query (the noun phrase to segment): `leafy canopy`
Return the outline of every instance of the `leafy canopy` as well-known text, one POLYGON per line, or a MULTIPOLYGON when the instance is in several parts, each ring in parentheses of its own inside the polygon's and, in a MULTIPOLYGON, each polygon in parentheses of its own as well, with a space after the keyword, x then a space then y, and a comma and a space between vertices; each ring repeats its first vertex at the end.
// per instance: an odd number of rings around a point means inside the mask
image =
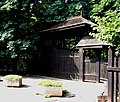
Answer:
POLYGON ((95 19, 95 23, 96 21, 98 25, 99 26, 94 28, 94 30, 97 32, 90 34, 93 35, 95 37, 113 44, 113 46, 115 46, 118 53, 120 50, 120 33, 116 32, 120 29, 120 4, 119 0, 101 0, 96 4, 95 4, 92 13, 93 11, 93 15, 91 17, 95 19))

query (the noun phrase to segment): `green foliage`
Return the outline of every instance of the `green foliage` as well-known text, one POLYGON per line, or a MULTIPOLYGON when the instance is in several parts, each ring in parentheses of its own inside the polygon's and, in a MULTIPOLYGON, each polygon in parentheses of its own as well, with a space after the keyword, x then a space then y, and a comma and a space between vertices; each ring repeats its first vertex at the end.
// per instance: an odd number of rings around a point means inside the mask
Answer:
POLYGON ((79 2, 75 2, 63 3, 63 1, 61 0, 56 0, 53 2, 48 2, 46 5, 46 7, 44 13, 43 12, 44 16, 45 22, 52 23, 57 23, 65 20, 66 18, 77 15, 80 13, 81 8, 81 4, 79 2))
POLYGON ((64 95, 70 93, 67 89, 64 89, 63 92, 64 95))
POLYGON ((40 93, 38 92, 34 93, 37 95, 40 95, 40 93))
POLYGON ((62 85, 62 83, 57 81, 51 80, 46 80, 48 79, 44 80, 41 80, 39 84, 39 85, 46 86, 61 87, 62 85))
POLYGON ((12 9, 16 9, 17 7, 17 0, 6 0, 3 4, 1 8, 1 10, 7 10, 8 11, 12 9))
POLYGON ((114 46, 115 46, 117 51, 120 51, 120 34, 116 32, 120 29, 120 4, 119 0, 101 0, 99 3, 94 6, 93 13, 92 17, 93 17, 98 24, 98 27, 94 27, 93 30, 96 32, 91 34, 91 35, 97 38, 108 42, 108 43, 112 43, 113 45, 114 46))
POLYGON ((45 98, 51 98, 52 95, 50 94, 45 94, 45 98))
POLYGON ((98 0, 98 2, 93 6, 93 10, 92 11, 93 15, 102 16, 104 16, 106 13, 106 11, 113 10, 113 11, 117 9, 118 10, 119 10, 119 0, 98 0), (118 8, 116 8, 117 6, 118 8))
POLYGON ((65 39, 65 48, 66 50, 75 51, 76 47, 76 43, 77 45, 76 40, 75 38, 70 38, 72 39, 65 39))
POLYGON ((38 54, 39 57, 40 55, 40 49, 39 45, 37 45, 40 40, 40 35, 39 35, 35 32, 46 28, 51 24, 63 21, 68 17, 76 15, 78 15, 80 11, 81 7, 80 3, 76 2, 73 2, 65 3, 61 0, 57 0, 51 1, 47 0, 39 2, 41 1, 37 0, 33 1, 25 0, 21 1, 17 0, 2 0, 2 1, 0 4, 0 18, 1 22, 0 27, 0 40, 1 46, 0 44, 1 49, 0 56, 3 56, 9 58, 25 59, 29 59, 33 57, 34 54, 38 54))
POLYGON ((31 2, 27 0, 28 1, 24 0, 19 2, 18 0, 7 0, 2 2, 2 6, 0 8, 0 18, 1 22, 0 27, 0 43, 2 43, 1 47, 2 49, 0 55, 1 56, 12 58, 20 58, 25 59, 26 57, 28 58, 32 58, 30 57, 32 52, 28 53, 28 51, 33 51, 33 53, 36 49, 36 45, 34 45, 36 39, 37 40, 38 38, 39 37, 34 34, 33 36, 33 32, 35 30, 31 27, 33 27, 33 21, 31 20, 32 14, 30 14, 31 7, 30 9, 29 7, 31 2))
POLYGON ((18 75, 6 75, 5 78, 7 80, 21 80, 22 78, 22 76, 18 75))
POLYGON ((91 13, 92 8, 93 10, 93 6, 95 2, 96 1, 98 0, 79 0, 81 5, 82 5, 82 8, 81 9, 83 17, 87 18, 85 19, 90 19, 91 13))

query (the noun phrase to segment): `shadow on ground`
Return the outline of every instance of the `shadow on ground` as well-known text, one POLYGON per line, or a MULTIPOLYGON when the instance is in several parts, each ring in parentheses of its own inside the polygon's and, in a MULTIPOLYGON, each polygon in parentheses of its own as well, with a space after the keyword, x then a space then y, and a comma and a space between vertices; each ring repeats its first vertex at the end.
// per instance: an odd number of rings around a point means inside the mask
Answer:
POLYGON ((20 88, 27 88, 32 87, 30 85, 26 85, 24 84, 19 87, 20 88))

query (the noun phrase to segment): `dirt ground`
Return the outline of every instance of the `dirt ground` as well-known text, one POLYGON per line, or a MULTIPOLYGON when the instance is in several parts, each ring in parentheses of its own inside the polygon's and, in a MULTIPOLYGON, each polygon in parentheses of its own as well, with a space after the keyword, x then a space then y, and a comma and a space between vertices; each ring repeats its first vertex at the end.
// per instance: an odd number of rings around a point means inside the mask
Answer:
MULTIPOLYGON (((52 78, 44 77, 37 78, 33 77, 23 77, 23 86, 19 88, 8 87, 4 86, 4 84, 2 80, 1 82, 0 80, 0 102, 97 102, 97 96, 102 95, 103 92, 106 91, 107 87, 107 83, 97 83, 83 82, 70 80, 58 79, 53 79, 59 81, 63 83, 63 89, 65 89, 69 91, 70 93, 65 97, 58 97, 46 98, 42 95, 43 93, 43 88, 39 85, 38 85, 41 79, 50 79, 52 78), (36 95, 36 93, 39 93, 39 95, 36 95)), ((4 76, 1 76, 1 79, 3 80, 4 78, 4 76)))

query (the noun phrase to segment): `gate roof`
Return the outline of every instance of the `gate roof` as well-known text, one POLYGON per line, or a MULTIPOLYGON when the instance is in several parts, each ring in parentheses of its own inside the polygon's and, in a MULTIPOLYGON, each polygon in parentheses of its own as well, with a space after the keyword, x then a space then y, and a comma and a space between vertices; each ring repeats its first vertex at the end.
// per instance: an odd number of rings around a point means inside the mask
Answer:
POLYGON ((92 37, 90 36, 86 36, 84 37, 80 40, 76 46, 78 47, 89 48, 102 48, 104 46, 111 46, 112 44, 106 42, 92 37))

